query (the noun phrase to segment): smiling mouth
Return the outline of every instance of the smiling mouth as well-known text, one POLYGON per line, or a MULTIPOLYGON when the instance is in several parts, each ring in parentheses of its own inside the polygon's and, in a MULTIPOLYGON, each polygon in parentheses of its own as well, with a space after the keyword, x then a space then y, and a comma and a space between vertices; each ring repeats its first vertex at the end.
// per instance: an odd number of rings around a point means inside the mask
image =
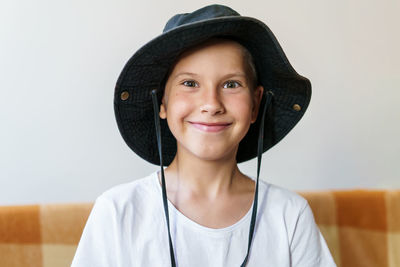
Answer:
POLYGON ((192 126, 199 130, 206 132, 219 132, 227 128, 232 124, 230 123, 214 123, 196 122, 189 122, 192 126))

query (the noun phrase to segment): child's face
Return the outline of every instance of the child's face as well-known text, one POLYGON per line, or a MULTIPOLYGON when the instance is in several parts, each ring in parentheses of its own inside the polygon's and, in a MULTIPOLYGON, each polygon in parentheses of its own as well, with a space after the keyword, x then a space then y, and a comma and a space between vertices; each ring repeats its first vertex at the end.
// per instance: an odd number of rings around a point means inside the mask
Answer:
POLYGON ((230 40, 220 41, 212 41, 191 49, 181 55, 168 78, 160 111, 160 117, 167 120, 170 129, 177 141, 178 152, 190 153, 199 158, 206 160, 215 160, 227 158, 235 158, 239 143, 246 134, 251 124, 256 120, 263 89, 261 85, 254 89, 249 88, 251 81, 247 80, 248 75, 245 71, 242 52, 239 44, 230 40))

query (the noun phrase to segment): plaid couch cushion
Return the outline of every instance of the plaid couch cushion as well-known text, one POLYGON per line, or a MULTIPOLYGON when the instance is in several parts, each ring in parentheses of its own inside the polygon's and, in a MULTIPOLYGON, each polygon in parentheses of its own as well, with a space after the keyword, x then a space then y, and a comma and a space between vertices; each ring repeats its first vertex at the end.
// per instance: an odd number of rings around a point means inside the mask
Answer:
POLYGON ((0 266, 14 267, 49 267, 70 266, 73 257, 83 229, 93 204, 55 204, 53 205, 8 206, 0 207, 0 266))
POLYGON ((304 192, 301 193, 308 201, 314 213, 315 219, 322 233, 325 238, 337 265, 341 267, 400 267, 400 191, 388 190, 384 191, 370 190, 353 190, 351 191, 304 192))

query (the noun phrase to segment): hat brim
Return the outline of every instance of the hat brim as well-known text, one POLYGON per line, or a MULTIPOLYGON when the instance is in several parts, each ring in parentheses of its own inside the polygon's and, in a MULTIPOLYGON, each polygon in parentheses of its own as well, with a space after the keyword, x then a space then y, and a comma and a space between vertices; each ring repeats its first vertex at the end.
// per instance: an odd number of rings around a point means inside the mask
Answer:
MULTIPOLYGON (((148 162, 160 165, 154 123, 154 113, 152 105, 151 91, 156 88, 160 93, 160 101, 162 96, 162 82, 171 66, 182 51, 212 37, 219 36, 233 39, 245 46, 253 56, 258 74, 260 84, 264 86, 264 90, 272 91, 273 97, 265 119, 264 142, 264 152, 282 140, 299 121, 308 107, 311 96, 311 85, 308 79, 300 75, 293 69, 274 35, 264 23, 252 17, 228 16, 183 25, 163 33, 146 44, 131 57, 124 67, 117 81, 114 98, 114 107, 117 123, 122 136, 131 149, 148 162), (125 100, 121 100, 121 92, 129 92, 129 97, 125 100)), ((257 156, 257 144, 260 115, 252 125, 247 134, 240 143, 237 155, 237 163, 249 160, 257 156)), ((169 165, 172 161, 176 152, 176 141, 169 129, 166 120, 161 120, 163 158, 164 164, 169 165)))

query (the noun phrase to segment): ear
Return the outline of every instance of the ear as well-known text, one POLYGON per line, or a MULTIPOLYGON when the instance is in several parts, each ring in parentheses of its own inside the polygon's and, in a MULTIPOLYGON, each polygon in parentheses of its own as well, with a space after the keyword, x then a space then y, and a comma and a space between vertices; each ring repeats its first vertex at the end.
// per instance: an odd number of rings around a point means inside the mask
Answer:
POLYGON ((160 107, 159 116, 162 119, 166 119, 167 115, 166 111, 166 107, 164 98, 163 96, 160 107))
POLYGON ((254 94, 254 103, 252 113, 251 123, 253 123, 256 121, 259 109, 263 94, 264 90, 264 87, 260 85, 255 89, 254 94))

